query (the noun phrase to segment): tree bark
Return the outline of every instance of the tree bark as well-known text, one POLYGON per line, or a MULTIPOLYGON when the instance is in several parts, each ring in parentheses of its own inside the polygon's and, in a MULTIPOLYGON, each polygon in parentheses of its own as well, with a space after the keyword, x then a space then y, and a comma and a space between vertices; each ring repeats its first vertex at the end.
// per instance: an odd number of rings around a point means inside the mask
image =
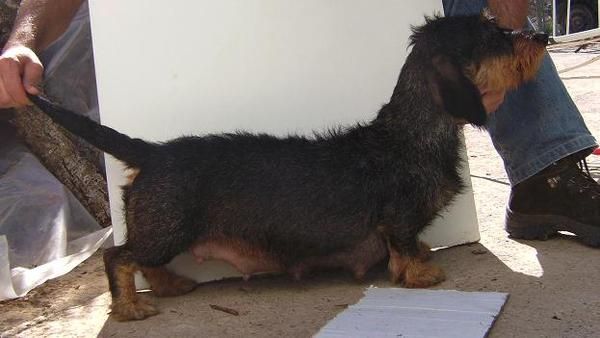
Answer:
POLYGON ((105 227, 111 224, 107 187, 105 179, 91 160, 82 154, 74 142, 66 136, 66 132, 36 107, 17 108, 14 118, 10 122, 15 126, 29 148, 52 174, 60 180, 74 195, 98 222, 101 226, 105 227))

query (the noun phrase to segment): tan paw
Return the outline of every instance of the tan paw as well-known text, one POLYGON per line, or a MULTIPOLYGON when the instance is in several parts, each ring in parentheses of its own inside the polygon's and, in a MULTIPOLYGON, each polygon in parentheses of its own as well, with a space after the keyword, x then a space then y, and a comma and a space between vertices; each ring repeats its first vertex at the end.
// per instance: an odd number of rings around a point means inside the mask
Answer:
POLYGON ((177 275, 163 267, 142 267, 141 270, 144 276, 149 282, 154 295, 158 297, 169 297, 178 296, 189 292, 193 290, 197 287, 197 283, 191 279, 177 275))
POLYGON ((158 297, 172 297, 182 295, 190 292, 194 290, 198 285, 194 280, 184 277, 173 275, 169 279, 168 283, 159 285, 160 287, 152 285, 152 290, 154 295, 158 297))
POLYGON ((439 283, 445 280, 445 275, 442 269, 432 264, 423 263, 418 260, 412 260, 409 264, 406 270, 404 279, 403 286, 409 288, 426 288, 439 283))
POLYGON ((157 314, 160 312, 147 300, 138 297, 133 301, 117 301, 113 300, 113 303, 111 307, 111 315, 115 320, 120 321, 140 320, 157 314))

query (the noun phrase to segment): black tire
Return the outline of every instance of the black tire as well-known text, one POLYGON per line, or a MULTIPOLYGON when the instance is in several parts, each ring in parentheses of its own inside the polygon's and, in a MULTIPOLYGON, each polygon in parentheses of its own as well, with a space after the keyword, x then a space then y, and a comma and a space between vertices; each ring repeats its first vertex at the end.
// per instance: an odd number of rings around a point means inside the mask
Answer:
POLYGON ((594 12, 593 9, 586 4, 575 4, 571 6, 570 25, 570 32, 573 33, 587 30, 599 27, 597 26, 597 16, 594 12))
MULTIPOLYGON (((572 3, 570 17, 570 26, 569 33, 574 33, 596 28, 598 28, 598 23, 597 10, 591 4, 579 2, 577 3, 572 3)), ((566 2, 559 2, 557 12, 557 34, 566 34, 566 23, 565 19, 566 11, 566 2)))

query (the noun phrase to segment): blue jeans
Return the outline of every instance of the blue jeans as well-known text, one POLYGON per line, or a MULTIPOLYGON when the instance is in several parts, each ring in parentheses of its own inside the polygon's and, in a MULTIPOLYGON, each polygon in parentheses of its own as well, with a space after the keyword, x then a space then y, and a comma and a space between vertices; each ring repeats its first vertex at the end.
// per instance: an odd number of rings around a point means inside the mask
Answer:
MULTIPOLYGON (((591 135, 578 109, 573 102, 557 73, 556 69, 548 54, 546 54, 540 70, 535 80, 523 85, 516 90, 508 93, 503 104, 489 119, 487 127, 494 145, 503 160, 511 184, 516 185, 557 161, 578 151, 597 146, 595 138, 591 135)), ((443 0, 444 11, 447 16, 478 14, 487 4, 487 0, 443 0)))

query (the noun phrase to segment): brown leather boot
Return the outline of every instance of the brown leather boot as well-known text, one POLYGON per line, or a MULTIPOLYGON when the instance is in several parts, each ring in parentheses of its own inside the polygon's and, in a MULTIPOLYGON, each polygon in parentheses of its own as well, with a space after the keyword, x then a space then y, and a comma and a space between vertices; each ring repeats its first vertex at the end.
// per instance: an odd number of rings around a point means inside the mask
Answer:
POLYGON ((506 229, 512 238, 545 240, 560 231, 567 231, 575 234, 580 241, 590 246, 600 247, 600 185, 591 177, 584 158, 591 153, 593 149, 587 149, 565 158, 557 162, 528 179, 512 187, 506 215, 506 229))

